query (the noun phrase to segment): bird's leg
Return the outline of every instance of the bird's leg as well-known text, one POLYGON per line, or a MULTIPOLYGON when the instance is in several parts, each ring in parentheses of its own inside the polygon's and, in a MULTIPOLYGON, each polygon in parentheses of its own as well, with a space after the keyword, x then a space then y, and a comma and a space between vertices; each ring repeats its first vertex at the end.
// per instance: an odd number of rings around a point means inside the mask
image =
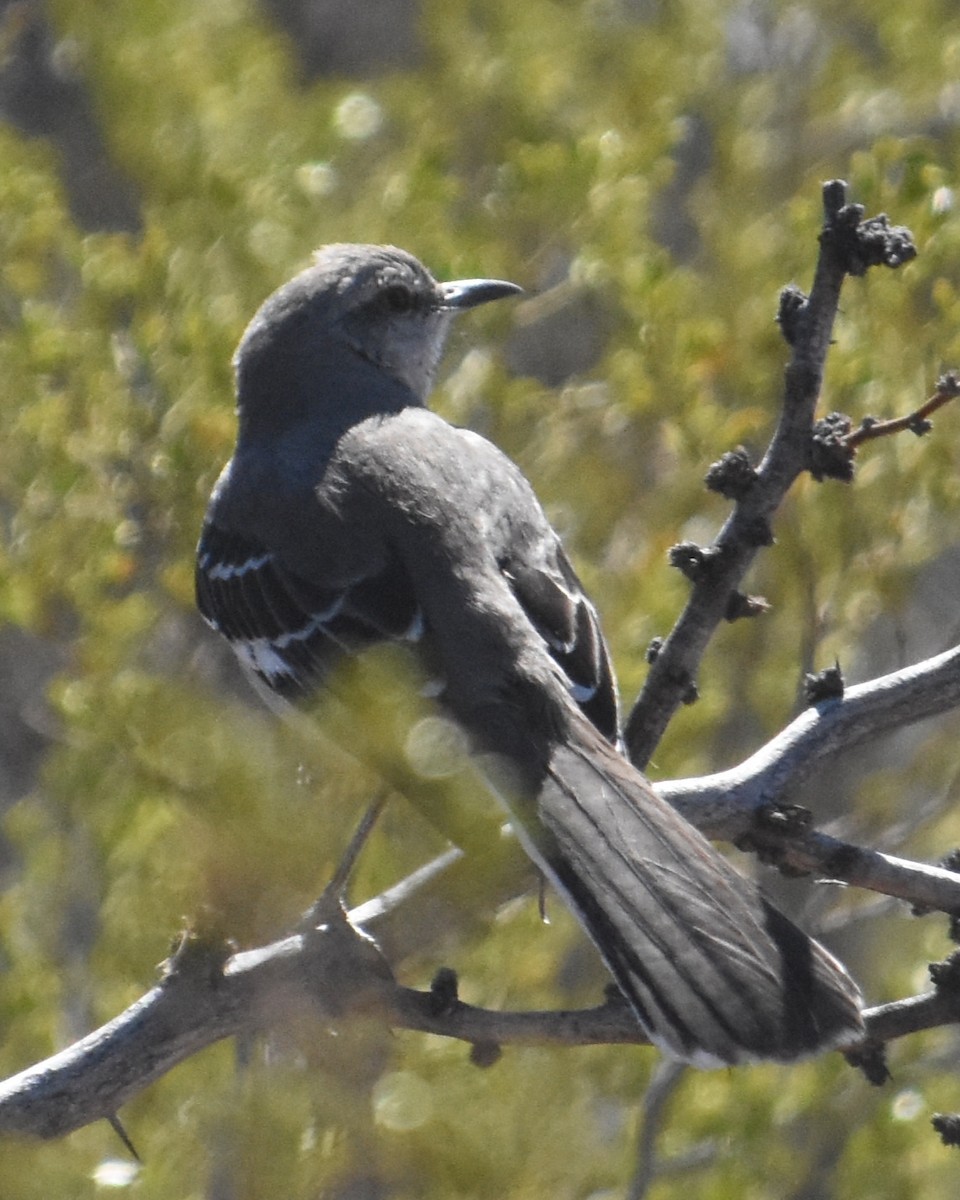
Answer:
POLYGON ((537 868, 538 893, 538 911, 541 923, 548 926, 551 923, 547 909, 547 891, 548 881, 546 876, 543 871, 537 868))
POLYGON ((350 840, 333 875, 317 900, 303 915, 299 924, 299 928, 313 928, 333 910, 343 912, 345 891, 360 854, 389 798, 389 790, 384 788, 368 806, 350 840))

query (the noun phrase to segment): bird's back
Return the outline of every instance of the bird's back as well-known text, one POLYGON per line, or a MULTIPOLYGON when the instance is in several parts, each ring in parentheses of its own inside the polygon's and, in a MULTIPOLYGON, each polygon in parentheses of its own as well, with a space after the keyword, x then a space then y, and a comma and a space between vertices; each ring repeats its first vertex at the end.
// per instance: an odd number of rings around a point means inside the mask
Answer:
POLYGON ((533 492, 520 470, 487 439, 451 425, 426 408, 412 405, 399 411, 365 418, 347 428, 313 476, 291 482, 283 458, 260 452, 255 459, 256 486, 251 489, 251 464, 229 466, 209 510, 198 553, 197 596, 203 617, 231 640, 241 660, 270 688, 289 698, 305 698, 322 683, 336 659, 387 638, 428 651, 430 672, 440 671, 447 698, 459 711, 496 686, 501 675, 525 664, 535 677, 556 674, 605 737, 616 740, 618 715, 615 683, 596 614, 533 492))

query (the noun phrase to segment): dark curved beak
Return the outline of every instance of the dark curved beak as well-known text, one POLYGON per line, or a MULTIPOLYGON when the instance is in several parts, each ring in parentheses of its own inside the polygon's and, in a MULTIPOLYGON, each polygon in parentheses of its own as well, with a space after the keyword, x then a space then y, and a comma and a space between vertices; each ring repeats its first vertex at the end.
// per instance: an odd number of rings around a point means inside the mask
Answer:
POLYGON ((463 279, 440 284, 441 309, 458 311, 467 309, 508 296, 522 293, 523 289, 518 285, 505 281, 485 279, 463 279))

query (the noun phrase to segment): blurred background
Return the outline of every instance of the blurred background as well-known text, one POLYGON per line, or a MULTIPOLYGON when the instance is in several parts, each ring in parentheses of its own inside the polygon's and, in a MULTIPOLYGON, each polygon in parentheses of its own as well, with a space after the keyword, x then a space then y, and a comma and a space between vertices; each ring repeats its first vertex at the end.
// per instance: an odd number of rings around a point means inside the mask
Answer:
MULTIPOLYGON (((846 177, 854 199, 913 228, 919 259, 847 284, 824 393, 825 409, 887 417, 915 409, 945 367, 960 365, 960 4, 948 1, 523 0, 137 0, 5 0, 0 16, 0 1070, 11 1075, 110 1018, 147 989, 182 923, 200 921, 249 946, 283 933, 328 878, 374 782, 263 712, 192 605, 192 557, 204 505, 234 436, 230 354, 258 303, 328 240, 391 241, 416 253, 441 277, 484 275, 517 280, 528 298, 464 318, 453 335, 436 404, 446 416, 494 438, 529 474, 601 609, 628 706, 642 682, 647 643, 670 629, 687 590, 664 559, 674 541, 711 539, 728 507, 701 486, 708 464, 739 443, 759 454, 775 420, 786 350, 773 319, 781 286, 811 283, 824 178, 846 177)), ((928 1128, 932 1112, 960 1108, 957 1034, 939 1030, 891 1048, 892 1082, 875 1090, 835 1055, 800 1067, 680 1074, 651 1094, 656 1055, 647 1048, 510 1049, 486 1071, 471 1065, 465 1045, 365 1025, 305 1022, 260 1046, 216 1045, 155 1084, 120 1115, 145 1161, 135 1170, 105 1123, 47 1145, 3 1143, 0 1196, 86 1197, 124 1188, 144 1197, 535 1200, 702 1196, 703 1200, 955 1197, 958 1162, 928 1128)), ((771 602, 770 615, 721 630, 703 666, 700 703, 678 714, 652 765, 666 779, 734 764, 796 714, 803 673, 839 662, 858 681, 948 647, 960 629, 960 413, 947 408, 924 441, 904 437, 864 449, 855 485, 799 483, 748 586, 771 602)), ((505 1009, 594 1004, 606 976, 556 901, 543 927, 528 879, 498 838, 498 816, 472 794, 463 800, 476 837, 470 864, 382 930, 402 981, 424 987, 440 964, 459 970, 464 1000, 505 1009)), ((842 836, 932 861, 959 842, 956 718, 911 730, 834 765, 795 799, 842 836)), ((849 960, 874 1004, 924 989, 927 962, 949 952, 945 919, 762 871, 765 887, 849 960)), ((355 902, 378 894, 444 845, 400 800, 387 813, 352 888, 355 902)))

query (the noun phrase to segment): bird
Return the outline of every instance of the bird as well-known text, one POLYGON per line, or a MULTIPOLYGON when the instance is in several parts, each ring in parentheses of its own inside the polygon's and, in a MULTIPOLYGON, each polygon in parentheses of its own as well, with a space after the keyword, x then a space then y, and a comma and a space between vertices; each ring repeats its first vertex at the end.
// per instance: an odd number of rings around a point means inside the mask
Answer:
POLYGON ((449 327, 456 314, 522 292, 515 283, 485 278, 439 282, 415 256, 390 245, 332 244, 264 301, 242 335, 234 360, 237 412, 237 443, 212 492, 196 550, 196 597, 201 616, 226 639, 260 690, 285 705, 301 706, 330 687, 340 666, 378 644, 396 645, 423 668, 440 711, 462 729, 522 845, 591 938, 647 1038, 670 1056, 704 1069, 767 1060, 790 1062, 863 1039, 861 991, 840 961, 783 914, 656 791, 622 751, 617 683, 598 615, 525 475, 491 440, 448 422, 427 405, 449 327))

